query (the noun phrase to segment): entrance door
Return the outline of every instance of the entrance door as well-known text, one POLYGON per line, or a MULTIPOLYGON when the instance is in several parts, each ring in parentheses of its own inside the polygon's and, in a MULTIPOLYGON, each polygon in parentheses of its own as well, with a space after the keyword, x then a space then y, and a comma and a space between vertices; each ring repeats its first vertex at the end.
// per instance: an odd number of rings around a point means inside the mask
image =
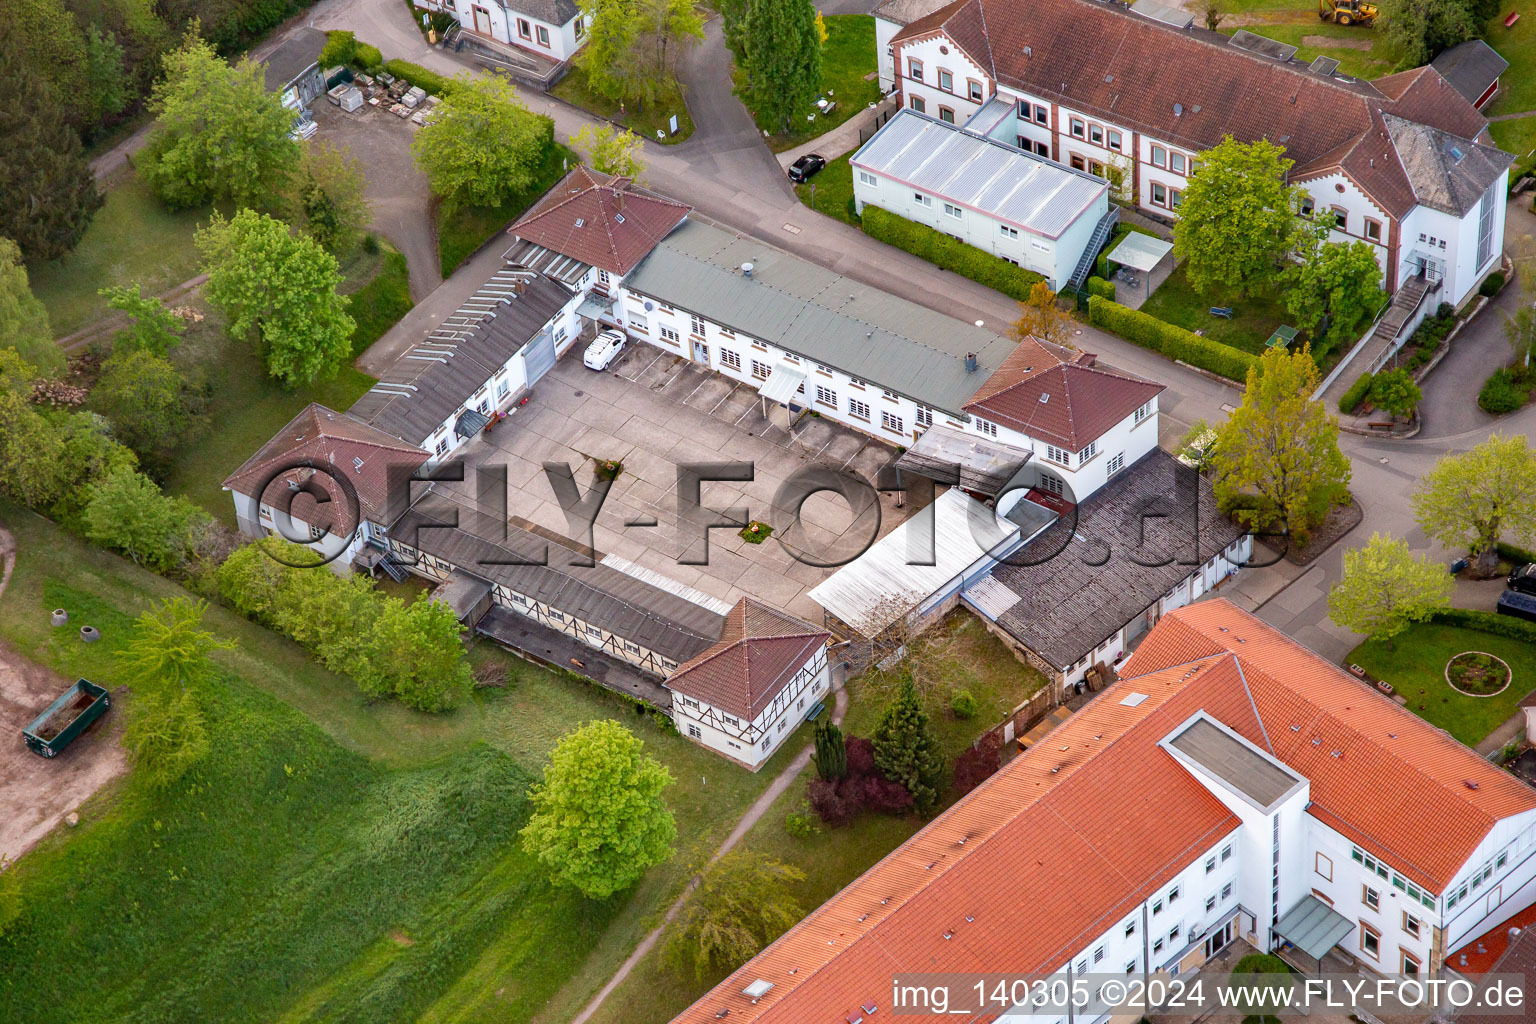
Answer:
POLYGON ((523 353, 527 384, 530 386, 542 377, 556 363, 556 352, 552 336, 546 331, 529 343, 523 353))
POLYGON ((1228 922, 1212 932, 1210 936, 1205 940, 1204 951, 1206 958, 1210 958, 1226 947, 1232 941, 1233 921, 1228 922))
POLYGON ((693 342, 693 361, 705 366, 709 366, 709 352, 707 343, 696 339, 693 342))
POLYGON ((488 36, 492 34, 491 22, 487 11, 483 8, 477 6, 473 8, 474 18, 474 26, 476 32, 488 36))
POLYGON ((1498 907, 1501 902, 1502 885, 1497 885, 1487 894, 1487 908, 1486 913, 1491 915, 1498 907))

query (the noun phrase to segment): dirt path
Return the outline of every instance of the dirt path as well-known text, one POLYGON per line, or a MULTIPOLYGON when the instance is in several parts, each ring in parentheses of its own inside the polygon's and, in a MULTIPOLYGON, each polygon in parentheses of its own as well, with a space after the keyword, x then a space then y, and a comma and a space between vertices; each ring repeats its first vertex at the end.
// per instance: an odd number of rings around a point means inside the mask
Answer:
MULTIPOLYGON (((8 647, 0 643, 0 781, 0 855, 13 860, 21 856, 104 784, 126 771, 126 759, 118 740, 121 729, 121 713, 111 710, 55 759, 46 760, 30 752, 21 738, 20 731, 72 682, 22 657, 8 647)), ((14 569, 16 555, 14 537, 0 523, 0 598, 3 594, 14 569)))
MULTIPOLYGON (((666 928, 678 915, 685 901, 701 881, 696 874, 688 883, 683 892, 668 909, 660 924, 647 934, 620 966, 614 975, 570 1023, 586 1024, 609 996, 627 977, 656 944, 666 928)), ((794 783, 810 761, 813 747, 807 745, 791 762, 749 808, 709 860, 712 864, 731 851, 783 793, 794 783)), ((840 725, 848 704, 846 687, 836 690, 832 721, 840 725)))

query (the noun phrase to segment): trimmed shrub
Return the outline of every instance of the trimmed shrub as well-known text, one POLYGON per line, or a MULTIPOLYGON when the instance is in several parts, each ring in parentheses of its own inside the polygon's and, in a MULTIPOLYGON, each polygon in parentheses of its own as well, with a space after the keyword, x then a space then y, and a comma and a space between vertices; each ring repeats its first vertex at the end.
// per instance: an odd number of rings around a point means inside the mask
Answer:
POLYGON ((449 78, 416 64, 398 59, 392 59, 383 63, 384 70, 397 78, 402 78, 431 95, 445 96, 452 91, 453 83, 449 78))
POLYGON ((1450 608, 1433 613, 1429 621, 1438 624, 1454 626, 1530 643, 1536 643, 1536 623, 1481 610, 1450 608))
POLYGON ((951 693, 950 706, 951 713, 958 719, 972 719, 978 712, 978 703, 975 697, 967 688, 957 688, 951 693))
POLYGON ((840 783, 833 782, 819 778, 810 780, 807 785, 806 794, 812 809, 825 825, 836 827, 847 823, 857 814, 858 808, 842 796, 840 783))
POLYGON ((318 59, 319 64, 322 69, 352 64, 355 56, 357 44, 353 31, 334 30, 327 33, 327 42, 318 59))
POLYGON ((1528 399, 1528 393, 1516 385, 1509 370, 1502 368, 1493 373, 1484 384, 1478 396, 1478 404, 1484 411, 1494 415, 1498 415, 1514 411, 1522 407, 1528 399))
POLYGON ((801 811, 791 811, 786 815, 785 826, 787 834, 796 839, 810 839, 821 832, 811 815, 801 811))
POLYGON ((1486 297, 1492 297, 1502 290, 1506 280, 1503 272, 1495 271, 1487 276, 1479 287, 1479 293, 1486 297))
POLYGON ((1026 300, 1033 285, 1045 279, 1041 276, 933 229, 871 205, 865 205, 861 227, 869 236, 913 254, 941 268, 971 279, 1020 301, 1026 300))
POLYGON ((954 769, 953 787, 957 795, 964 796, 997 771, 1000 766, 1000 746, 996 733, 987 733, 976 746, 969 748, 956 758, 954 769))
POLYGON ((1363 402, 1370 391, 1373 381, 1373 374, 1366 372, 1356 379, 1341 397, 1339 401, 1339 411, 1345 415, 1353 414, 1363 402))
POLYGON ((1089 299, 1089 321, 1095 325, 1104 328, 1133 343, 1238 382, 1246 382, 1248 369, 1258 365, 1258 357, 1244 351, 1199 335, 1096 295, 1089 299))
POLYGON ((1116 295, 1116 288, 1113 282, 1098 276, 1089 276, 1085 282, 1084 289, 1090 296, 1098 296, 1114 302, 1116 295))
POLYGON ((357 42, 353 59, 355 66, 369 72, 377 71, 383 67, 384 61, 381 50, 377 47, 361 42, 357 42))
POLYGON ((1536 563, 1536 552, 1500 542, 1494 546, 1500 558, 1510 562, 1519 564, 1528 563, 1536 563))

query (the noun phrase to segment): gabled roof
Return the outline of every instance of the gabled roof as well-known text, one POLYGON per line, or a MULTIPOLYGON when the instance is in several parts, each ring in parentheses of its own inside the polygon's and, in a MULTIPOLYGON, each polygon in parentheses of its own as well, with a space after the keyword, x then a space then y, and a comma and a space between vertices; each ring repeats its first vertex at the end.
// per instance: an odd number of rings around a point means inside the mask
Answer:
MULTIPOLYGON (((790 1024, 839 1020, 867 1002, 885 1006, 893 973, 1011 973, 1049 973, 1112 927, 1240 824, 1233 814, 1159 743, 1201 711, 1309 780, 1313 814, 1343 812, 1353 822, 1351 838, 1369 850, 1367 834, 1389 837, 1388 863, 1414 877, 1413 861, 1443 877, 1455 857, 1467 858, 1491 818, 1536 809, 1536 794, 1455 741, 1257 619, 1222 600, 1209 600, 1171 612, 1149 633, 1117 683, 866 872, 675 1019, 682 1024, 713 1024, 726 1009, 733 1024, 790 1024), (755 1001, 741 991, 756 978, 773 985, 755 1001), (1309 741, 1320 730, 1327 736, 1317 749, 1309 741)), ((994 1021, 997 1012, 968 1018, 974 1024, 994 1021)))
POLYGON ((1513 163, 1514 158, 1498 149, 1385 113, 1382 119, 1418 203, 1460 217, 1470 212, 1513 163))
POLYGON ((327 32, 305 26, 297 29, 262 61, 265 87, 270 91, 280 91, 316 63, 328 40, 327 32))
POLYGON ((1089 364, 1064 361, 1032 337, 1020 343, 965 405, 963 410, 1077 453, 1165 389, 1164 385, 1089 364))
POLYGON ((949 0, 883 0, 872 12, 875 18, 904 26, 919 18, 923 17, 946 5, 949 0))
POLYGON ((692 211, 690 206, 640 187, 628 178, 611 176, 579 166, 558 183, 508 231, 511 235, 619 276, 626 274, 692 211))
POLYGON ((496 0, 505 9, 524 14, 551 25, 563 26, 577 16, 580 12, 579 4, 574 0, 496 0))
MULTIPOLYGON (((349 497, 331 474, 344 477, 353 485, 361 517, 384 526, 404 508, 408 496, 398 482, 426 461, 427 453, 344 413, 339 413, 312 402, 224 481, 223 488, 259 499, 276 497, 275 487, 312 480, 323 487, 333 502, 328 508, 342 512, 342 524, 332 527, 332 532, 349 532, 358 525, 351 515, 349 497), (317 467, 326 472, 306 472, 301 467, 317 467), (393 482, 398 493, 390 494, 393 482)), ((300 503, 311 501, 307 498, 297 498, 290 512, 308 523, 300 503)))
POLYGON ((1472 39, 1442 51, 1431 63, 1432 67, 1469 102, 1476 103, 1509 67, 1509 62, 1482 39, 1472 39))
POLYGON ((1348 168, 1351 178, 1381 205, 1399 215, 1403 172, 1385 137, 1378 112, 1385 112, 1469 139, 1483 138, 1487 120, 1432 68, 1420 68, 1372 82, 1309 72, 1304 63, 1283 61, 1240 48, 1224 35, 1197 29, 1181 31, 1114 6, 1078 0, 958 0, 897 32, 896 41, 942 32, 1003 85, 1198 151, 1217 145, 1228 134, 1243 142, 1264 138, 1284 146, 1299 175, 1326 155, 1359 150, 1359 160, 1348 168))
POLYGON ((667 688, 751 721, 761 713, 802 668, 813 653, 830 639, 830 634, 796 618, 744 597, 727 614, 720 641, 679 667, 666 681, 667 688))

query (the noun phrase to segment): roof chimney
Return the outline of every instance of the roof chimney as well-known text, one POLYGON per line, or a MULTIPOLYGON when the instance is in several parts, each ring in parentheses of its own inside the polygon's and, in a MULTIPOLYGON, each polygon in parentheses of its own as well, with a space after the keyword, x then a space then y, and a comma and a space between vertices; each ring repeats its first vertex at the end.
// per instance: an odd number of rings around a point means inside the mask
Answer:
POLYGON ((977 371, 980 367, 975 352, 965 354, 965 368, 968 373, 977 371))
POLYGON ((752 262, 746 262, 741 265, 740 270, 744 277, 750 278, 752 275, 754 270, 754 266, 752 262))

